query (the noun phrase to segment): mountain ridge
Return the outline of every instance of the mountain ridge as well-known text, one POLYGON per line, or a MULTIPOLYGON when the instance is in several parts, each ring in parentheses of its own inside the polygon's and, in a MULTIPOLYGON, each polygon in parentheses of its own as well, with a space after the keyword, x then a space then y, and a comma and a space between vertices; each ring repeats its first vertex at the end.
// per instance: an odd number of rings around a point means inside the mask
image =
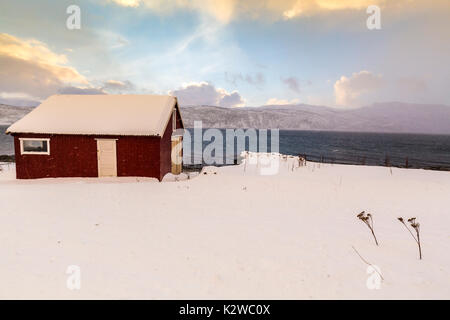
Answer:
MULTIPOLYGON (((272 105, 257 107, 228 108, 216 106, 189 106, 181 107, 182 116, 186 127, 194 127, 194 121, 202 121, 203 128, 250 128, 263 129, 278 128, 284 130, 310 130, 363 132, 445 134, 450 134, 450 106, 439 104, 417 104, 397 102, 378 103, 355 109, 339 109, 323 106, 317 106, 304 104, 288 105, 272 105)), ((34 108, 32 107, 18 107, 6 105, 0 105, 0 125, 6 126, 16 121, 34 108)))
POLYGON ((232 109, 212 106, 192 106, 182 108, 182 115, 187 127, 193 127, 193 120, 203 120, 203 127, 232 128, 238 127, 247 128, 278 128, 288 130, 312 130, 335 131, 376 132, 442 134, 450 134, 450 106, 438 104, 417 104, 394 102, 387 103, 379 103, 355 109, 338 109, 322 106, 317 106, 301 104, 297 105, 269 106, 237 108, 232 109))

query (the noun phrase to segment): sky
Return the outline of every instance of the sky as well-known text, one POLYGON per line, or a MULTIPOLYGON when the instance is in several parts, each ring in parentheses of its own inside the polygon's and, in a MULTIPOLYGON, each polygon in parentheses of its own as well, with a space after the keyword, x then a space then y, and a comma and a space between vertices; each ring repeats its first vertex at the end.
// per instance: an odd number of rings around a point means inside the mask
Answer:
POLYGON ((294 104, 323 105, 342 109, 359 107, 379 102, 398 101, 411 103, 450 104, 450 0, 251 0, 86 0, 30 1, 0 1, 0 103, 15 105, 33 105, 53 94, 175 94, 181 105, 212 105, 230 107, 294 104), (380 8, 380 29, 368 29, 367 20, 373 18, 373 11, 367 12, 369 5, 380 8), (72 5, 79 7, 79 28, 73 28, 78 16, 72 5))

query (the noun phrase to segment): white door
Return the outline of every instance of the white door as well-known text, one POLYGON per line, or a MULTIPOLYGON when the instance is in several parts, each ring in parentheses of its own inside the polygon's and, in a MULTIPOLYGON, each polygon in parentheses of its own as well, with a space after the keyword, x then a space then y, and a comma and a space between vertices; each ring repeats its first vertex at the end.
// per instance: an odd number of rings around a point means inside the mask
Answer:
POLYGON ((117 167, 116 144, 116 140, 110 139, 97 139, 97 147, 98 169, 98 177, 117 177, 117 167))

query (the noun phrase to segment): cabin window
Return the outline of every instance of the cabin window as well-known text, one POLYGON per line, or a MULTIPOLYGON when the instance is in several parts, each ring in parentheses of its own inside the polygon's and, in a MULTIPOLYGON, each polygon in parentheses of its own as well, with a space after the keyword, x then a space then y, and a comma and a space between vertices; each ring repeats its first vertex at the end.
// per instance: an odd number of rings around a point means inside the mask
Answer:
POLYGON ((21 154, 36 154, 49 155, 50 153, 50 139, 46 139, 26 138, 21 138, 20 140, 21 154))

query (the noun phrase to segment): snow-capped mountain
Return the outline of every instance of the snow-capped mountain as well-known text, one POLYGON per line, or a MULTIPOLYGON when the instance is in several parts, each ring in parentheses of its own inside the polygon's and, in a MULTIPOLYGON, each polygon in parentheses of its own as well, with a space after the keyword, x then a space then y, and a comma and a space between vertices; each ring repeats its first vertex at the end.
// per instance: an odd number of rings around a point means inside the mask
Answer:
POLYGON ((193 127, 194 120, 201 120, 203 127, 230 128, 271 128, 307 130, 353 131, 364 132, 388 132, 409 133, 450 134, 450 106, 440 105, 409 104, 393 102, 391 103, 381 103, 356 109, 338 109, 320 106, 304 105, 293 105, 238 108, 227 108, 208 106, 195 106, 182 108, 182 116, 187 127, 193 127))
MULTIPOLYGON (((217 128, 273 128, 299 130, 319 130, 342 131, 373 132, 421 133, 436 134, 450 134, 450 106, 439 105, 412 104, 393 102, 379 103, 356 109, 338 109, 321 106, 303 105, 264 106, 260 107, 230 108, 211 106, 190 106, 181 108, 182 116, 186 127, 194 127, 194 121, 201 121, 204 128, 212 127, 217 128)), ((0 105, 0 125, 8 125, 19 119, 32 110, 32 107, 19 107, 4 105, 0 105)))
POLYGON ((23 117, 33 109, 33 107, 19 107, 0 104, 0 125, 6 126, 9 125, 23 117))

